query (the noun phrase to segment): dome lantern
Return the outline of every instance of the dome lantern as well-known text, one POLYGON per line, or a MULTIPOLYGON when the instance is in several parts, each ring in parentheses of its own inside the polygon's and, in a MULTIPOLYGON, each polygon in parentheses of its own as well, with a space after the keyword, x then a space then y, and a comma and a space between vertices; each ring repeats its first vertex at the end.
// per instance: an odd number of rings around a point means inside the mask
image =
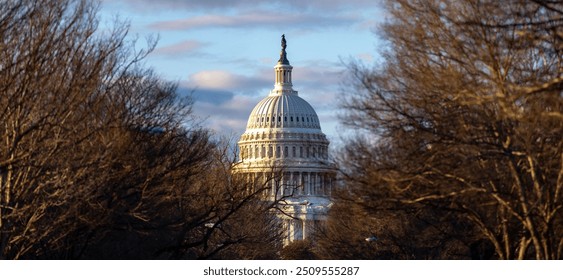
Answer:
POLYGON ((274 89, 270 93, 270 95, 297 95, 297 91, 294 91, 292 87, 292 70, 293 68, 290 64, 287 58, 286 48, 287 46, 285 35, 282 35, 281 44, 282 49, 280 53, 280 58, 276 66, 274 67, 275 71, 275 80, 274 89))

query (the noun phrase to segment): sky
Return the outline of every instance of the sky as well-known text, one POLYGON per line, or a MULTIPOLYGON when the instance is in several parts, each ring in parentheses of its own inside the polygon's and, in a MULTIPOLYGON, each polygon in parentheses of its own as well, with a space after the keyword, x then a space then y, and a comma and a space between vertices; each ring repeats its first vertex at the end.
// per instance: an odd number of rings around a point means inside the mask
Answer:
POLYGON ((129 22, 129 38, 158 38, 158 47, 145 59, 145 65, 152 68, 164 79, 179 83, 179 94, 192 94, 195 100, 193 107, 195 113, 204 126, 211 128, 218 135, 237 138, 244 132, 249 114, 257 103, 268 95, 274 84, 274 67, 279 58, 281 34, 286 34, 288 59, 293 67, 293 86, 300 96, 310 103, 318 114, 323 131, 332 142, 338 140, 344 128, 339 123, 339 97, 345 89, 346 63, 352 60, 357 60, 368 65, 378 61, 378 39, 374 33, 384 17, 379 1, 361 0, 288 0, 282 1, 232 0, 103 0, 100 13, 102 24, 111 25, 116 19, 129 22))

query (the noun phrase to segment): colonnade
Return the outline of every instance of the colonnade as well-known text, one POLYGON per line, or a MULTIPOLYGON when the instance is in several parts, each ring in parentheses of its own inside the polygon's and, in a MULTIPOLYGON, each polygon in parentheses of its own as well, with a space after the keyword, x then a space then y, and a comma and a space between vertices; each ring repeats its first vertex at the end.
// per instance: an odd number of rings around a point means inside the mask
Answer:
POLYGON ((273 145, 267 144, 265 145, 241 145, 241 159, 245 160, 252 159, 277 158, 317 158, 328 159, 328 150, 327 145, 273 145))
POLYGON ((316 228, 322 226, 326 221, 322 219, 315 219, 307 218, 309 219, 297 218, 297 219, 286 217, 283 223, 283 229, 287 238, 284 239, 285 245, 297 240, 302 240, 310 238, 309 234, 310 235, 315 232, 316 228))
POLYGON ((253 190, 263 187, 267 187, 268 191, 267 196, 274 198, 279 198, 285 196, 330 196, 331 194, 334 182, 334 173, 328 172, 323 172, 313 171, 311 172, 295 171, 277 173, 273 172, 256 172, 239 174, 248 182, 252 182, 253 190))

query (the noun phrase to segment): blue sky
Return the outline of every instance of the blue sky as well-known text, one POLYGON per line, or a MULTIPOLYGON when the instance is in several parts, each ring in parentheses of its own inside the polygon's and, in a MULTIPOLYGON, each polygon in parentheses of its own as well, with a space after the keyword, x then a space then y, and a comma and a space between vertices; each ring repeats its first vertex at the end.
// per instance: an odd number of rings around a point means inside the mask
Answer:
POLYGON ((204 123, 218 134, 237 137, 244 132, 248 116, 254 106, 273 89, 274 77, 273 68, 279 58, 281 34, 286 34, 288 59, 294 68, 293 73, 294 89, 315 108, 320 118, 322 129, 332 142, 338 139, 341 128, 338 122, 338 99, 346 73, 343 62, 355 59, 371 64, 376 62, 378 42, 373 32, 384 19, 379 1, 359 0, 302 0, 268 1, 246 0, 235 1, 223 0, 103 0, 101 8, 102 24, 110 24, 115 17, 130 22, 130 37, 159 36, 158 46, 145 62, 165 79, 178 82, 182 93, 192 92, 195 98, 194 111, 204 123))

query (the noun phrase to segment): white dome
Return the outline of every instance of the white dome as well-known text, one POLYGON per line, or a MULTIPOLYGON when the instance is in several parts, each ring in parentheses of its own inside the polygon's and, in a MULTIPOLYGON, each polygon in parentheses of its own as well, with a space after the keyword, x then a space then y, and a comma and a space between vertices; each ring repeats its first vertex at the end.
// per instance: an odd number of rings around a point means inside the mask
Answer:
POLYGON ((313 168, 325 168, 330 165, 327 160, 329 142, 322 131, 317 113, 309 103, 299 96, 297 91, 293 90, 291 70, 294 68, 288 63, 282 38, 282 50, 278 64, 274 67, 275 77, 274 89, 253 108, 248 119, 246 130, 238 143, 241 152, 240 156, 242 163, 251 163, 255 166, 271 166, 274 160, 277 166, 293 166, 297 164, 302 168, 306 166, 313 168))
POLYGON ((287 58, 285 36, 282 35, 282 49, 278 63, 274 68, 275 72, 274 89, 254 107, 250 114, 245 132, 241 136, 238 145, 240 149, 240 161, 234 165, 233 172, 251 183, 251 189, 265 188, 264 198, 275 200, 283 198, 283 202, 278 205, 283 211, 284 229, 287 235, 283 243, 287 244, 291 241, 308 238, 320 222, 326 219, 326 214, 331 204, 330 197, 335 179, 334 165, 330 161, 328 155, 329 142, 322 132, 318 116, 312 106, 298 95, 292 86, 292 68, 287 58))
POLYGON ((319 120, 315 111, 309 103, 297 95, 289 95, 283 94, 281 95, 269 95, 258 103, 251 112, 247 125, 247 130, 262 129, 287 128, 296 128, 321 129, 319 120))

